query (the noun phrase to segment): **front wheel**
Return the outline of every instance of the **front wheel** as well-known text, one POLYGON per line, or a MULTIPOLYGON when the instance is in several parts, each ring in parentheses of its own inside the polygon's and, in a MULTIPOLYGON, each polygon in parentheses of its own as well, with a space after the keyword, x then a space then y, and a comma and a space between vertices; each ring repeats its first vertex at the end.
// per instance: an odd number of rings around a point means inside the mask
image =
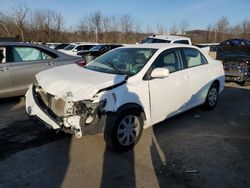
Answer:
POLYGON ((134 110, 128 110, 130 111, 126 111, 119 113, 121 114, 107 114, 107 118, 104 133, 104 138, 108 147, 112 150, 115 151, 120 152, 127 151, 133 148, 139 140, 141 136, 143 128, 143 120, 141 114, 141 112, 134 110))
POLYGON ((205 103, 203 105, 204 109, 209 110, 213 109, 216 106, 218 99, 219 92, 217 91, 219 90, 217 84, 213 83, 209 89, 206 97, 205 103))

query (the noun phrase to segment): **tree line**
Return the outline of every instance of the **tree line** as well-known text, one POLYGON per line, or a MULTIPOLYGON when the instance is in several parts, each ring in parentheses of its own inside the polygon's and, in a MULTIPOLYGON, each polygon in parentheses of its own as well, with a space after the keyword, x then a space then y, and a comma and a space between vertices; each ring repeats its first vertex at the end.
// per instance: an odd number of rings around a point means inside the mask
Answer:
POLYGON ((32 10, 26 5, 14 5, 10 11, 0 12, 0 37, 7 37, 16 38, 21 41, 57 42, 73 42, 77 41, 90 42, 117 43, 135 43, 140 41, 147 36, 153 34, 163 34, 184 35, 190 37, 195 43, 210 42, 220 42, 229 38, 241 38, 250 39, 250 20, 246 19, 237 25, 231 26, 227 17, 220 18, 216 23, 210 24, 208 26, 205 30, 198 30, 188 31, 189 27, 189 23, 187 21, 183 21, 179 24, 175 24, 168 28, 165 24, 156 23, 154 28, 151 26, 147 26, 146 29, 141 29, 142 25, 131 16, 127 14, 119 16, 105 16, 102 12, 98 11, 84 17, 74 27, 68 28, 65 27, 65 21, 61 13, 48 9, 32 10))

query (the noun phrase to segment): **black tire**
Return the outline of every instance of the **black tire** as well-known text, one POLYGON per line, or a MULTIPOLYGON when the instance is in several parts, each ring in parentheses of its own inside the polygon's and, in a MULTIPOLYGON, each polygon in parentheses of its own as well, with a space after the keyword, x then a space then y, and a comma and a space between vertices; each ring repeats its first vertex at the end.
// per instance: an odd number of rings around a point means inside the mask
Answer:
POLYGON ((205 102, 202 107, 204 108, 202 109, 208 110, 212 110, 216 105, 218 101, 219 94, 219 90, 218 86, 219 88, 218 84, 214 83, 210 86, 210 87, 207 94, 205 102))
POLYGON ((107 147, 113 151, 118 152, 123 152, 127 151, 131 149, 136 145, 140 138, 143 130, 143 119, 140 111, 133 109, 129 109, 131 110, 122 111, 122 112, 118 114, 112 113, 108 113, 107 115, 104 132, 104 137, 107 147), (134 122, 134 124, 137 124, 136 127, 133 127, 129 130, 126 129, 124 125, 124 120, 126 124, 127 123, 126 119, 127 120, 131 121, 130 117, 135 117, 134 122), (129 143, 122 143, 122 138, 118 137, 122 137, 123 134, 123 137, 126 137, 124 141, 129 143), (121 131, 118 135, 118 129, 121 130, 123 129, 122 127, 124 127, 124 132, 122 134, 121 131))

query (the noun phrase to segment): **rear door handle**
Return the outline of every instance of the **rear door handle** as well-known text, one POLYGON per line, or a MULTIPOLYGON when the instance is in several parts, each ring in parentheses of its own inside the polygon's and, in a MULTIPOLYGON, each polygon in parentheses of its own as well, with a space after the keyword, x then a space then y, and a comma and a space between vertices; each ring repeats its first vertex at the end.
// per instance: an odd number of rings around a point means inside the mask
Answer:
POLYGON ((9 67, 0 67, 0 71, 2 72, 10 70, 9 69, 9 67))

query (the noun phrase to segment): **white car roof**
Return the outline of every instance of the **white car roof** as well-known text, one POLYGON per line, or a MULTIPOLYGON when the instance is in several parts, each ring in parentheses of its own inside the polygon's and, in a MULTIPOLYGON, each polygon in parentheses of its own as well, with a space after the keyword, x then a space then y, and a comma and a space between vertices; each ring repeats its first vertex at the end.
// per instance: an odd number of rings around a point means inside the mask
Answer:
POLYGON ((167 35, 153 35, 148 37, 149 38, 153 38, 165 40, 170 40, 171 41, 179 39, 177 40, 183 40, 181 39, 186 40, 190 40, 190 38, 181 36, 167 35))
POLYGON ((85 42, 74 42, 76 43, 72 43, 70 44, 81 45, 98 45, 99 43, 85 42))
POLYGON ((182 47, 190 47, 188 48, 192 47, 191 48, 199 49, 198 47, 191 45, 184 44, 180 44, 174 43, 175 44, 169 43, 142 43, 144 44, 139 44, 127 45, 123 47, 119 47, 122 48, 145 48, 160 49, 164 48, 165 49, 171 48, 182 47))

